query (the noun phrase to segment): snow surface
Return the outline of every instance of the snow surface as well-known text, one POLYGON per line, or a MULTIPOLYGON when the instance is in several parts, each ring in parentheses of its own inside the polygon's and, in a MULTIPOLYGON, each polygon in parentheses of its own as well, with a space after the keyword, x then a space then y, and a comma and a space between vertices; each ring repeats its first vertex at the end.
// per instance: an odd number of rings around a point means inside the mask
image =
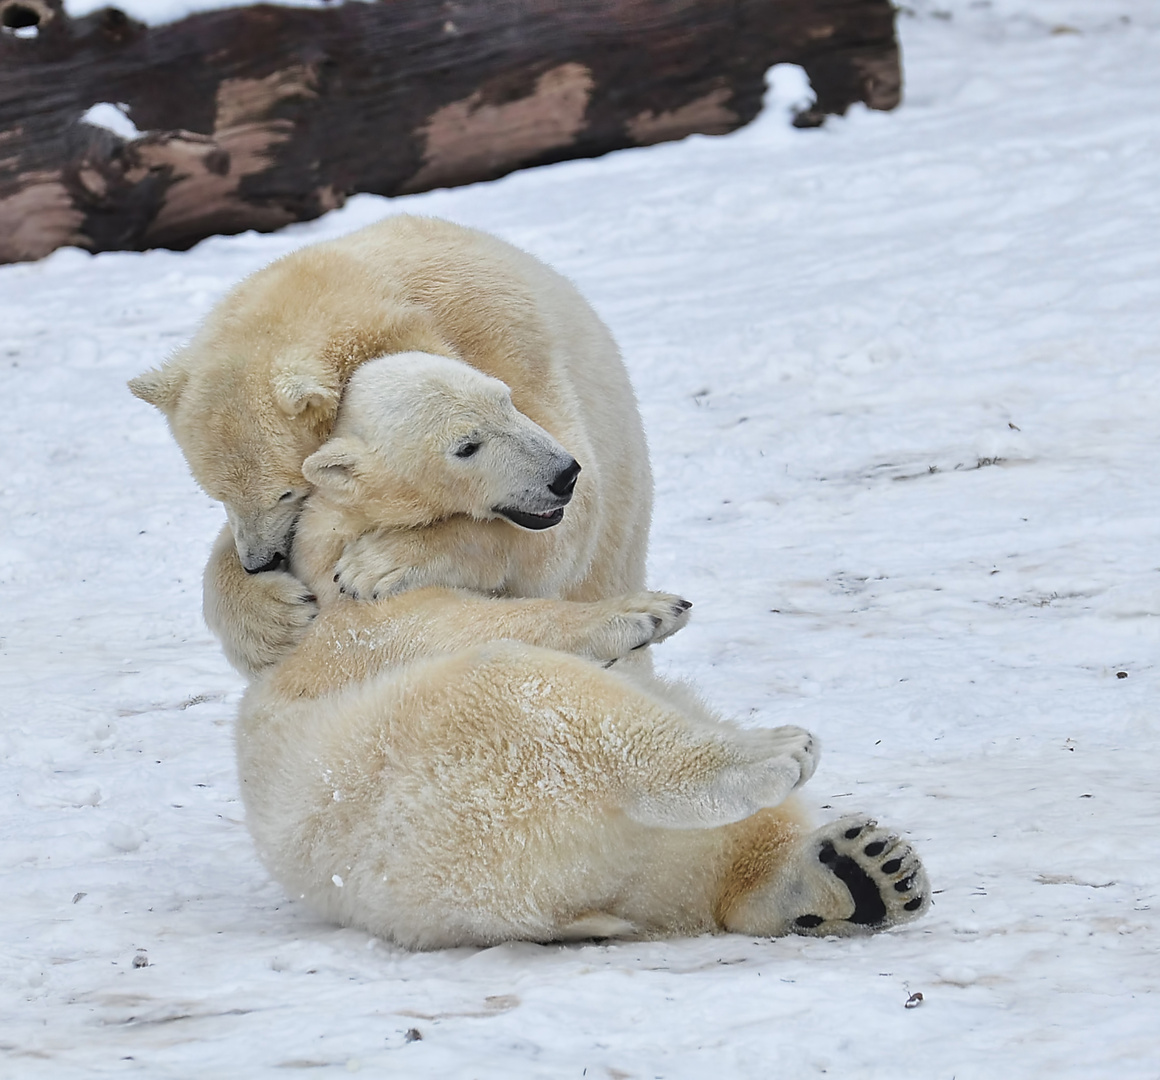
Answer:
POLYGON ((127 105, 102 102, 93 105, 80 117, 80 121, 105 129, 126 140, 135 140, 143 135, 130 118, 127 105))
POLYGON ((908 99, 893 115, 857 110, 817 131, 793 131, 776 107, 748 130, 519 174, 496 183, 390 201, 362 196, 328 218, 274 235, 210 239, 188 253, 56 254, 38 264, 0 268, 0 352, 5 390, 0 540, 2 613, 0 1074, 12 1077, 381 1075, 441 1078, 581 1077, 1142 1078, 1160 1076, 1158 723, 1160 310, 1160 7, 1151 0, 942 0, 901 17, 908 99), (129 396, 123 383, 180 344, 231 283, 287 250, 405 209, 492 229, 572 275, 616 331, 641 396, 658 483, 651 579, 696 601, 694 624, 657 651, 660 666, 694 679, 721 710, 755 724, 804 723, 824 740, 821 768, 806 790, 822 816, 862 808, 907 831, 924 855, 937 893, 934 911, 913 926, 863 941, 715 937, 645 944, 504 947, 415 955, 319 921, 283 896, 255 861, 237 797, 230 728, 241 685, 200 621, 200 571, 223 513, 194 486, 160 416, 129 396))
POLYGON ((190 15, 215 10, 251 5, 258 2, 268 3, 272 6, 322 9, 339 5, 342 0, 64 0, 63 6, 66 14, 72 18, 82 17, 107 7, 113 6, 146 25, 160 25, 180 20, 190 15))

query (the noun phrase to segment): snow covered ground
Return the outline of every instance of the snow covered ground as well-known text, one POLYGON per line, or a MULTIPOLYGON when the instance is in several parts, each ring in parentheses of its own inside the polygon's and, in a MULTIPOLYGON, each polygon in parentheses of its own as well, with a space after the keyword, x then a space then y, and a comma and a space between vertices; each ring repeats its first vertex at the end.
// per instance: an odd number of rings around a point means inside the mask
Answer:
POLYGON ((441 1078, 578 1077, 1157 1078, 1160 917, 1158 650, 1160 634, 1160 64, 1160 7, 1152 0, 913 0, 900 20, 907 70, 907 102, 893 115, 856 111, 818 131, 792 131, 776 107, 748 130, 512 176, 498 183, 392 201, 361 197, 328 218, 275 235, 211 239, 187 254, 56 254, 39 264, 0 268, 0 362, 7 406, 0 415, 0 708, 0 1074, 6 1077, 382 1075, 441 1078), (637 945, 513 946, 418 955, 319 922, 283 896, 257 864, 240 814, 230 728, 241 685, 200 621, 200 570, 223 513, 193 485, 159 415, 129 396, 123 383, 181 343, 230 283, 289 249, 401 210, 438 214, 497 232, 573 276, 618 334, 642 401, 658 483, 651 580, 696 601, 694 624, 657 651, 659 666, 694 679, 721 710, 754 724, 803 723, 825 742, 820 770, 805 791, 822 816, 862 808, 907 831, 927 860, 937 905, 921 923, 862 942, 718 937, 637 945))

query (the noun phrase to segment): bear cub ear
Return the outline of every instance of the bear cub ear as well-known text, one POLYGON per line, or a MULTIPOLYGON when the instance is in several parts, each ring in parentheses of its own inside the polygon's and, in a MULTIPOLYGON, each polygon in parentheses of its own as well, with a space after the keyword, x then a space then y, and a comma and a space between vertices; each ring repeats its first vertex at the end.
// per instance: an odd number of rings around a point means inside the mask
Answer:
POLYGON ((365 447, 359 440, 349 437, 339 437, 330 440, 303 462, 302 471, 306 480, 322 492, 333 495, 356 496, 359 485, 359 464, 365 447))
POLYGON ((169 415, 176 405, 186 384, 188 373, 172 362, 160 368, 148 371, 128 382, 128 387, 134 395, 169 415))

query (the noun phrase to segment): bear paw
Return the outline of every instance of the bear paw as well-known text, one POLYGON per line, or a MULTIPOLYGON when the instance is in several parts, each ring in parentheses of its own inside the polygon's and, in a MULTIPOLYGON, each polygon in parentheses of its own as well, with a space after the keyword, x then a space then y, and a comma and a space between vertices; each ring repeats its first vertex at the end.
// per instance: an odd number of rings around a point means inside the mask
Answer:
POLYGON ((847 936, 875 932, 916 919, 930 907, 930 886, 919 856, 906 841, 877 827, 875 820, 859 816, 847 816, 817 830, 808 837, 800 857, 802 876, 795 891, 805 902, 806 911, 792 919, 789 929, 798 934, 847 936))
MULTIPOLYGON (((354 600, 376 601, 418 588, 433 587, 491 593, 499 591, 504 585, 499 566, 492 568, 490 578, 469 560, 449 557, 435 546, 429 552, 415 551, 416 536, 399 537, 397 530, 367 532, 348 542, 336 564, 333 579, 342 595, 354 600)), ((424 535, 424 530, 419 530, 418 536, 424 535)))
POLYGON ((596 620, 587 633, 581 648, 575 651, 584 653, 599 661, 610 663, 634 651, 664 640, 687 625, 692 603, 676 595, 658 592, 641 592, 598 604, 596 620))
POLYGON ((728 760, 699 779, 692 778, 703 768, 707 746, 694 746, 687 762, 678 762, 677 776, 668 784, 637 792, 625 807, 626 813, 639 823, 654 827, 688 829, 714 828, 739 822, 761 810, 779 805, 814 773, 819 751, 815 738, 802 728, 788 726, 738 734, 723 748, 728 760))
POLYGON ((778 805, 813 775, 820 755, 820 745, 811 733, 796 726, 788 725, 771 729, 758 729, 745 732, 734 742, 734 749, 743 752, 746 761, 723 768, 707 791, 707 802, 722 824, 743 819, 763 809, 778 805))
POLYGON ((303 639, 319 611, 317 599, 299 579, 285 571, 276 570, 249 575, 239 581, 236 591, 224 595, 216 589, 206 588, 203 610, 207 623, 219 638, 227 658, 237 670, 249 677, 283 660, 303 639))
POLYGON ((373 569, 357 569, 345 565, 341 559, 333 579, 339 586, 339 593, 353 600, 378 600, 401 593, 420 586, 420 582, 414 572, 406 568, 394 568, 384 573, 373 569))
POLYGON ((383 546, 377 534, 371 533, 359 537, 346 545, 336 565, 333 580, 339 587, 340 593, 354 600, 375 600, 400 593, 420 584, 415 569, 394 564, 394 559, 384 558, 383 546))

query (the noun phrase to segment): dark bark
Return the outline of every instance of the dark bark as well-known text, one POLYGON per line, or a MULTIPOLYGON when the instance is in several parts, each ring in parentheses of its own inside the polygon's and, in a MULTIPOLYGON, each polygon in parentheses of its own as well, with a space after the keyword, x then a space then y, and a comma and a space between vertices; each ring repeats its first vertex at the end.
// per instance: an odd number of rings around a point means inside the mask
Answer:
POLYGON ((186 248, 209 234, 267 229, 320 215, 357 191, 391 195, 494 178, 520 168, 702 133, 723 134, 751 121, 760 109, 766 69, 780 61, 803 65, 819 100, 799 122, 811 125, 859 100, 879 110, 895 107, 900 95, 899 63, 890 0, 376 0, 309 9, 257 5, 204 13, 167 25, 146 28, 112 7, 78 20, 65 17, 59 0, 0 0, 0 263, 37 258, 66 243, 90 250, 186 248), (79 119, 98 102, 122 103, 143 137, 128 140, 79 119))

